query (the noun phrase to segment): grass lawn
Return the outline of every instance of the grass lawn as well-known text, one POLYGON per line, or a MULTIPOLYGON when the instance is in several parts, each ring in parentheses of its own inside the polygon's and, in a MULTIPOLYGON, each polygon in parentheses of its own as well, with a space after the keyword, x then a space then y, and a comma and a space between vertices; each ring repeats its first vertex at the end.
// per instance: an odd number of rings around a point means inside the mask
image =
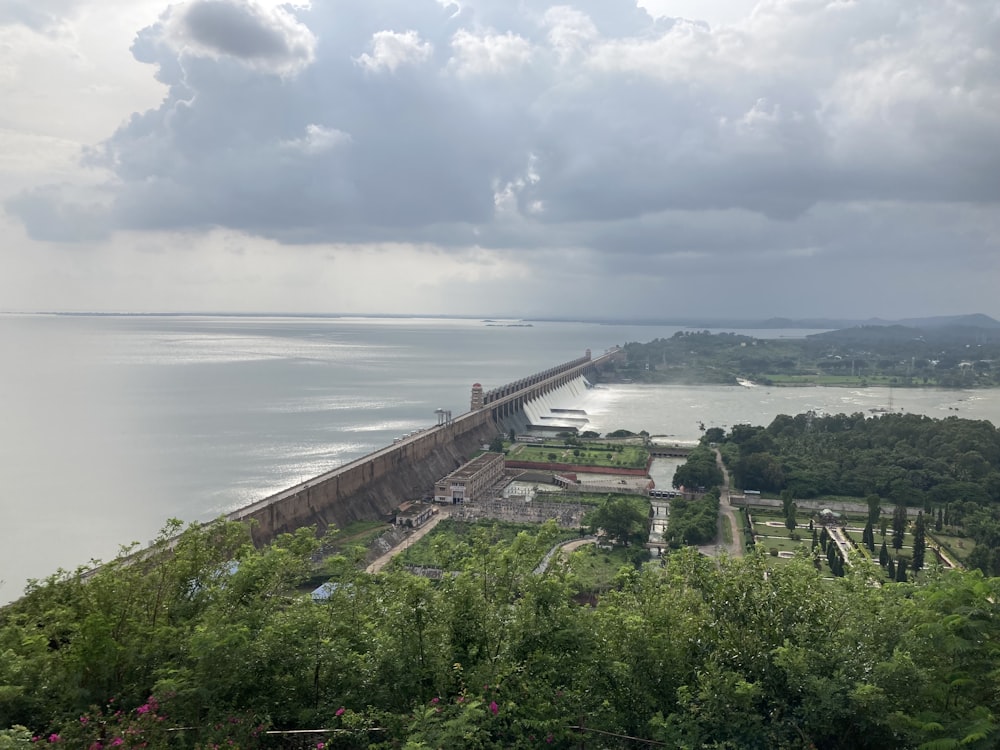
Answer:
POLYGON ((800 548, 809 550, 811 546, 811 539, 794 540, 784 536, 775 537, 762 535, 758 532, 757 539, 757 543, 766 547, 771 547, 776 548, 780 551, 795 551, 800 548))
POLYGON ((975 544, 972 539, 943 534, 938 532, 930 532, 927 535, 930 542, 939 544, 951 556, 957 558, 959 562, 965 563, 975 546, 975 544))
POLYGON ((647 498, 630 494, 610 493, 577 493, 576 492, 539 492, 536 496, 537 502, 570 503, 597 506, 601 505, 609 498, 627 497, 632 498, 641 497, 648 513, 649 503, 647 498))
POLYGON ((507 455, 508 460, 541 463, 559 463, 582 466, 609 468, 645 468, 649 458, 649 451, 641 445, 589 445, 585 443, 579 446, 569 446, 560 442, 539 445, 529 444, 513 444, 507 455))
POLYGON ((636 548, 616 547, 612 550, 601 550, 595 545, 586 545, 571 554, 569 564, 574 575, 576 588, 581 591, 588 592, 602 591, 609 587, 622 566, 632 567, 636 548))

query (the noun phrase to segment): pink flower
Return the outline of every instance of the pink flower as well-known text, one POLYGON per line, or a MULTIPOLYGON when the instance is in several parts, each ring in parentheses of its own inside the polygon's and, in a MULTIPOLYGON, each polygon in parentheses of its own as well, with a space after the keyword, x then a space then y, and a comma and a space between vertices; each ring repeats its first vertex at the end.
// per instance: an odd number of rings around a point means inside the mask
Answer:
POLYGON ((61 738, 59 734, 57 733, 53 733, 49 736, 48 741, 51 743, 56 743, 60 742, 61 738))
POLYGON ((113 746, 119 746, 123 744, 123 738, 119 737, 115 737, 111 742, 110 744, 113 746))
POLYGON ((150 711, 150 707, 148 703, 140 706, 135 710, 139 714, 144 714, 150 711))
POLYGON ((489 709, 493 715, 497 715, 499 709, 498 705, 496 701, 492 701, 489 705, 489 709))
POLYGON ((318 742, 316 745, 316 750, 324 750, 325 746, 326 745, 322 742, 318 742))
POLYGON ((103 744, 99 741, 95 741, 89 746, 88 750, 103 750, 103 744))
POLYGON ((346 709, 342 707, 335 712, 335 716, 339 717, 343 715, 345 713, 346 709))
POLYGON ((430 703, 433 705, 439 703, 440 700, 439 697, 435 697, 431 699, 430 703))
POLYGON ((554 739, 553 735, 551 734, 549 734, 546 738, 546 743, 552 743, 554 739))
POLYGON ((79 720, 80 724, 86 726, 89 720, 89 719, 86 715, 79 717, 79 720))

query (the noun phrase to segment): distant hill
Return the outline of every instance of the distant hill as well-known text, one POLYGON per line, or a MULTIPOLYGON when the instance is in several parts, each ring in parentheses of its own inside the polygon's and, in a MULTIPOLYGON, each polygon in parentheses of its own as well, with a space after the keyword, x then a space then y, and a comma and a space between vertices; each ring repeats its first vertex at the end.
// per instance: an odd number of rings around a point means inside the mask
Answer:
POLYGON ((842 328, 812 335, 807 338, 814 340, 824 340, 848 342, 871 345, 888 342, 912 341, 924 338, 924 330, 902 325, 857 325, 857 326, 842 328))
POLYGON ((1000 322, 985 314, 977 313, 968 315, 952 316, 940 316, 934 317, 905 319, 897 322, 901 325, 922 329, 952 327, 975 328, 1000 329, 1000 322))
POLYGON ((780 328, 806 328, 851 329, 861 327, 892 327, 901 326, 911 329, 971 328, 988 329, 1000 329, 1000 321, 981 313, 974 314, 901 319, 896 321, 877 318, 862 320, 823 318, 793 319, 781 317, 768 319, 757 324, 748 324, 747 327, 755 327, 771 329, 780 328))

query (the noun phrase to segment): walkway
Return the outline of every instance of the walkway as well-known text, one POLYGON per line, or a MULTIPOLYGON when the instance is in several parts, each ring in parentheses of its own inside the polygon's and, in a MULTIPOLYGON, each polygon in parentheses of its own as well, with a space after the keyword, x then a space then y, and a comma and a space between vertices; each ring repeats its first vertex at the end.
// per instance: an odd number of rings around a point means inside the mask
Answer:
POLYGON ((743 557, 744 550, 742 530, 743 526, 737 508, 730 503, 730 478, 729 473, 723 462, 721 454, 716 447, 715 452, 717 465, 721 470, 723 477, 723 483, 720 489, 720 508, 717 550, 725 549, 730 557, 743 557), (724 541, 726 537, 723 524, 730 524, 732 542, 727 544, 724 541))
POLYGON ((420 539, 428 533, 442 520, 450 515, 450 508, 446 506, 439 510, 427 523, 415 530, 407 536, 403 543, 397 545, 379 557, 366 568, 367 573, 375 573, 379 572, 388 564, 391 559, 404 550, 412 543, 420 539))
POLYGON ((596 543, 596 537, 585 537, 558 544, 549 550, 537 567, 534 572, 536 574, 541 574, 545 572, 554 556, 561 551, 568 554, 583 546, 596 543))

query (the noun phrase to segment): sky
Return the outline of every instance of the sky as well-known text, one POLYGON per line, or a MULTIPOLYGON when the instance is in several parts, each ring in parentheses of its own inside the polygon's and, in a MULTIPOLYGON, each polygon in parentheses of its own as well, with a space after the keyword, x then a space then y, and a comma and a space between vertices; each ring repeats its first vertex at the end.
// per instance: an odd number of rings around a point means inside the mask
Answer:
POLYGON ((1000 8, 994 0, 633 0, 315 0, 284 4, 261 0, 5 0, 0 12, 0 311, 381 313, 583 318, 900 317, 981 312, 1000 318, 1000 8))

